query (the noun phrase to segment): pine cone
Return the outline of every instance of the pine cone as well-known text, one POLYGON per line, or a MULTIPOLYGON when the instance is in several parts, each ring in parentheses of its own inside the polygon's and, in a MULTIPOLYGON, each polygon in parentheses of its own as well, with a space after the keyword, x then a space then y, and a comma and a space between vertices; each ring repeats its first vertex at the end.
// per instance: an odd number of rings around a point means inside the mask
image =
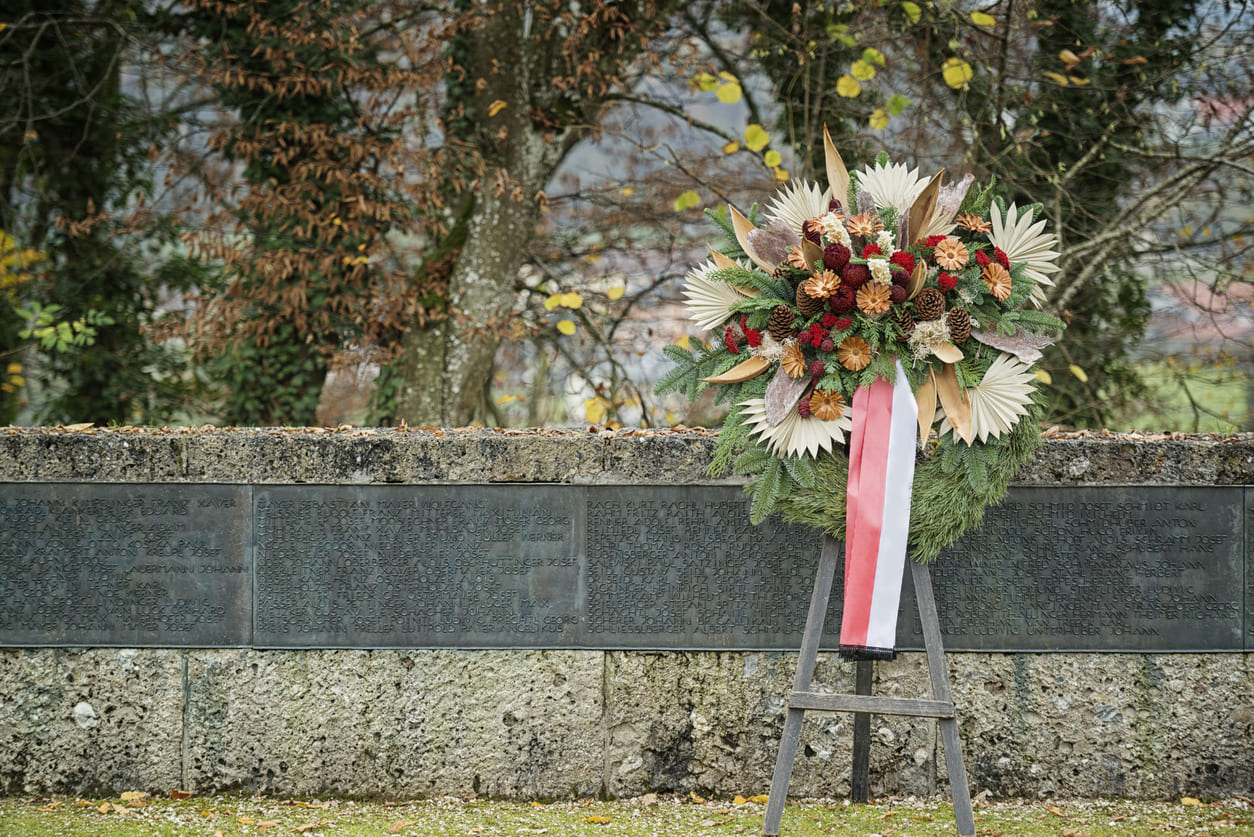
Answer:
POLYGON ((937 288, 925 288, 919 292, 913 301, 915 310, 916 319, 921 322, 939 319, 945 312, 945 301, 944 294, 937 288))
POLYGON ((796 304, 803 318, 810 319, 822 311, 826 306, 826 300, 822 297, 810 296, 807 286, 811 280, 807 280, 799 285, 796 292, 796 304))
POLYGON ((963 308, 955 307, 950 309, 947 315, 947 323, 952 343, 959 344, 966 340, 971 335, 971 317, 963 308))
POLYGON ((914 318, 907 308, 900 306, 894 306, 891 310, 891 314, 894 321, 900 329, 901 333, 899 340, 903 342, 907 340, 913 332, 916 324, 914 318))
POLYGON ((798 331, 794 324, 795 320, 795 314, 791 307, 784 305, 777 305, 772 310, 768 322, 768 331, 774 340, 781 343, 788 339, 797 335, 798 331))

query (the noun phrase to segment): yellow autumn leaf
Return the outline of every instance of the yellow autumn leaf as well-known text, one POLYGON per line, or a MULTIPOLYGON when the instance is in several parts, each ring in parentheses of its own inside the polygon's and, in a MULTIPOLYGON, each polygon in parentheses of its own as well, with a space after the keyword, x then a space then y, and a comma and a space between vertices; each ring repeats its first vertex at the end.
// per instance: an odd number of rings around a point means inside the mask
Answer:
POLYGON ((687 190, 679 195, 675 200, 673 204, 673 208, 675 212, 682 212, 687 209, 699 206, 701 202, 700 196, 695 191, 687 190))
POLYGON ((886 60, 882 52, 874 48, 867 47, 863 50, 862 57, 862 61, 866 62, 873 65, 881 67, 885 66, 886 60))
POLYGON ((590 816, 582 818, 582 822, 603 824, 611 822, 611 818, 603 816, 590 816))
POLYGON ((765 794, 758 794, 760 795, 755 795, 748 798, 748 801, 753 802, 759 804, 767 804, 769 797, 765 794))
POLYGON ((1060 74, 1051 71, 1047 71, 1043 74, 1048 78, 1061 86, 1067 86, 1069 83, 1066 77, 1060 74))
POLYGON ((553 310, 561 304, 562 294, 558 293, 554 293, 547 297, 544 304, 545 309, 551 311, 553 310))
POLYGON ((596 425, 603 424, 608 416, 605 400, 598 397, 594 397, 584 401, 585 413, 585 419, 588 423, 596 425))
POLYGON ((1052 377, 1048 371, 1039 368, 1034 371, 1035 378, 1042 383, 1047 385, 1052 384, 1052 377))
POLYGON ((625 197, 629 197, 634 195, 634 188, 630 186, 625 186, 620 190, 620 194, 625 197))
POLYGON ((1077 86, 1083 86, 1087 85, 1091 83, 1091 79, 1083 78, 1078 77, 1069 75, 1068 78, 1071 83, 1077 86))
POLYGON ((745 144, 748 149, 755 152, 760 151, 768 145, 770 141, 770 135, 760 124, 754 123, 747 126, 744 135, 745 144))
POLYGON ((96 809, 100 814, 108 814, 110 810, 109 803, 105 802, 100 805, 100 807, 96 809))
POLYGON ((1194 807, 1202 807, 1203 803, 1199 799, 1191 797, 1184 797, 1180 800, 1182 805, 1194 807))
POLYGON ((517 400, 521 400, 519 395, 514 394, 509 394, 498 397, 495 401, 497 406, 504 406, 517 400))
POLYGON ((1070 64, 1076 64, 1080 62, 1080 59, 1072 50, 1063 48, 1060 52, 1058 56, 1063 63, 1070 64))
POLYGON ((861 85, 852 75, 844 74, 838 80, 836 86, 836 92, 841 96, 847 98, 853 98, 858 96, 861 92, 861 85))
POLYGON ((747 800, 744 796, 738 794, 734 797, 733 802, 734 805, 741 805, 745 804, 747 800))
POLYGON ((772 149, 765 154, 763 158, 765 165, 772 167, 778 167, 782 161, 782 157, 779 151, 772 149))
POLYGON ((702 797, 698 796, 694 791, 690 791, 690 800, 695 804, 703 804, 706 800, 702 797))
POLYGON ((569 292, 561 295, 561 306, 574 310, 579 309, 582 305, 583 300, 581 295, 576 292, 569 292))
POLYGON ((1073 375, 1082 382, 1087 382, 1088 378, 1087 374, 1079 365, 1072 364, 1068 367, 1073 375))
POLYGON ((1143 64, 1149 60, 1143 56, 1136 56, 1123 60, 1122 64, 1129 65, 1143 64))
POLYGON ((996 20, 993 16, 981 11, 973 11, 970 15, 970 19, 974 25, 984 28, 990 28, 995 25, 996 20))
POLYGON ((124 801, 128 802, 146 799, 148 794, 144 792, 136 791, 127 791, 120 794, 120 798, 124 801))
POLYGON ((562 335, 570 336, 574 334, 576 330, 576 327, 574 322, 570 320, 563 320, 558 322, 557 329, 562 335))
POLYGON ((695 75, 690 81, 690 88, 704 92, 709 92, 716 89, 719 84, 718 80, 712 75, 706 72, 702 72, 695 75))
POLYGON ((503 100, 498 99, 492 102, 489 107, 487 113, 489 117, 492 117, 507 107, 507 103, 503 100))
POLYGON ((606 293, 609 300, 614 301, 620 299, 625 293, 625 286, 616 286, 608 289, 606 293))
POLYGON ((947 85, 955 89, 965 89, 973 76, 973 71, 969 63, 957 57, 951 57, 945 61, 942 67, 942 76, 947 85))
POLYGON ((690 349, 690 340, 689 336, 685 334, 686 335, 681 336, 677 342, 676 340, 676 345, 686 350, 690 349))
POLYGON ((871 64, 863 60, 857 60, 851 65, 850 72, 854 79, 861 81, 867 81, 873 78, 876 74, 876 68, 871 64))
POLYGON ((782 168, 777 166, 773 170, 774 177, 779 182, 784 182, 788 180, 790 176, 788 170, 782 168))
POLYGON ((901 4, 903 10, 911 23, 918 23, 921 17, 921 9, 919 5, 913 2, 906 1, 901 4))
POLYGON ((872 129, 877 130, 883 130, 887 125, 889 121, 889 117, 886 111, 882 108, 877 108, 869 118, 869 124, 872 129))
POLYGON ((717 98, 720 102, 728 104, 738 102, 742 97, 742 90, 740 84, 736 82, 728 82, 719 86, 716 93, 717 98))
POLYGON ((734 154, 739 151, 739 142, 732 141, 725 144, 722 148, 722 152, 726 155, 734 154))
POLYGON ((17 362, 10 362, 6 368, 6 372, 11 375, 22 373, 23 368, 21 363, 17 362))

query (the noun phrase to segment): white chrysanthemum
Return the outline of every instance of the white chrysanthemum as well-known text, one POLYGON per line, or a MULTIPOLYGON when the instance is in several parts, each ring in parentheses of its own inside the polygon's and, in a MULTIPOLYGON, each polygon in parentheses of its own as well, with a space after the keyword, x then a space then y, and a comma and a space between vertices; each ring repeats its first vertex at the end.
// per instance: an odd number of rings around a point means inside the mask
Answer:
POLYGON ((873 281, 882 285, 892 285, 891 270, 891 266, 887 259, 879 258, 871 258, 867 263, 873 281))
MULTIPOLYGON (((1030 367, 1007 354, 1000 354, 988 370, 979 385, 965 390, 965 395, 971 407, 971 435, 984 443, 989 437, 998 438, 1003 433, 1009 432, 1028 411, 1034 386, 1035 376, 1030 367)), ((952 432, 952 425, 947 418, 940 427, 940 433, 952 432)))
POLYGON ((847 230, 843 225, 839 225, 831 232, 826 235, 830 243, 839 243, 847 248, 851 248, 852 244, 851 238, 847 230))
POLYGON ((896 251, 896 236, 894 232, 887 230, 882 230, 877 234, 876 243, 880 248, 885 257, 891 257, 896 251))
POLYGON ((739 404, 744 410, 747 422, 753 427, 750 435, 758 435, 767 445, 772 454, 780 457, 805 454, 814 457, 822 450, 830 452, 834 443, 842 443, 846 432, 852 429, 851 409, 847 407, 840 418, 832 421, 823 421, 816 418, 803 418, 794 406, 783 420, 772 427, 767 419, 765 400, 761 398, 753 398, 739 404))
POLYGON ((872 168, 858 171, 859 188, 873 196, 876 208, 892 207, 903 213, 908 211, 915 200, 928 182, 927 178, 920 177, 917 169, 910 170, 905 164, 890 164, 884 167, 877 164, 872 168))
POLYGON ((817 222, 821 232, 826 236, 833 237, 843 233, 847 239, 848 234, 843 225, 842 217, 834 213, 828 212, 818 217, 817 222))
POLYGON ((686 278, 684 293, 690 318, 702 328, 709 331, 716 331, 732 316, 731 307, 747 298, 746 294, 727 282, 712 280, 707 277, 719 268, 712 261, 708 261, 702 265, 690 271, 686 278))
POLYGON ((806 181, 795 181, 787 184, 780 189, 767 207, 767 215, 789 224, 800 236, 803 223, 808 220, 817 218, 827 213, 829 204, 826 192, 817 185, 806 181))
POLYGON ((1033 223, 1031 211, 1020 212, 1013 202, 1003 217, 995 203, 990 208, 990 218, 992 230, 989 236, 991 243, 1005 253, 1011 265, 1026 262, 1025 275, 1035 281, 1030 300, 1039 307, 1045 300, 1045 286, 1054 286, 1054 281, 1047 276, 1060 270, 1056 262, 1060 252, 1053 249, 1058 241, 1052 233, 1045 233, 1046 220, 1042 219, 1033 223))

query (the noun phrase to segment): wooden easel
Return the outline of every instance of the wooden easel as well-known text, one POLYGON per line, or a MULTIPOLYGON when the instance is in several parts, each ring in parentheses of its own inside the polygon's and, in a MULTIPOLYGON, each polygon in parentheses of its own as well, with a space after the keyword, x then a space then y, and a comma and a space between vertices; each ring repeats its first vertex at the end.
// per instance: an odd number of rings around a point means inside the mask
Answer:
MULTIPOLYGON (((933 696, 930 700, 870 696, 870 666, 859 665, 858 695, 837 695, 812 691, 813 676, 840 549, 838 542, 829 536, 825 536, 792 691, 789 696, 787 714, 768 799, 763 828, 763 835, 778 835, 803 719, 806 710, 857 713, 856 721, 869 722, 869 714, 885 714, 935 718, 939 719, 958 832, 963 835, 975 835, 975 830, 971 803, 929 571, 925 565, 910 560, 911 570, 924 638, 933 696)), ((855 751, 855 785, 858 756, 855 751)))

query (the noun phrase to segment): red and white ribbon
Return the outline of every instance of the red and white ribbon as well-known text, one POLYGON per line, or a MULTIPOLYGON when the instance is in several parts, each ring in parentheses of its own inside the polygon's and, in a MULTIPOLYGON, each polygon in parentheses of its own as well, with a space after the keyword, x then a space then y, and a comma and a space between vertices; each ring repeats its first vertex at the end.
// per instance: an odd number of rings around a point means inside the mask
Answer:
POLYGON ((854 395, 847 493, 844 594, 840 640, 841 654, 856 659, 892 659, 895 652, 896 630, 905 564, 915 457, 917 405, 899 360, 894 385, 881 378, 871 386, 859 388, 854 395))

